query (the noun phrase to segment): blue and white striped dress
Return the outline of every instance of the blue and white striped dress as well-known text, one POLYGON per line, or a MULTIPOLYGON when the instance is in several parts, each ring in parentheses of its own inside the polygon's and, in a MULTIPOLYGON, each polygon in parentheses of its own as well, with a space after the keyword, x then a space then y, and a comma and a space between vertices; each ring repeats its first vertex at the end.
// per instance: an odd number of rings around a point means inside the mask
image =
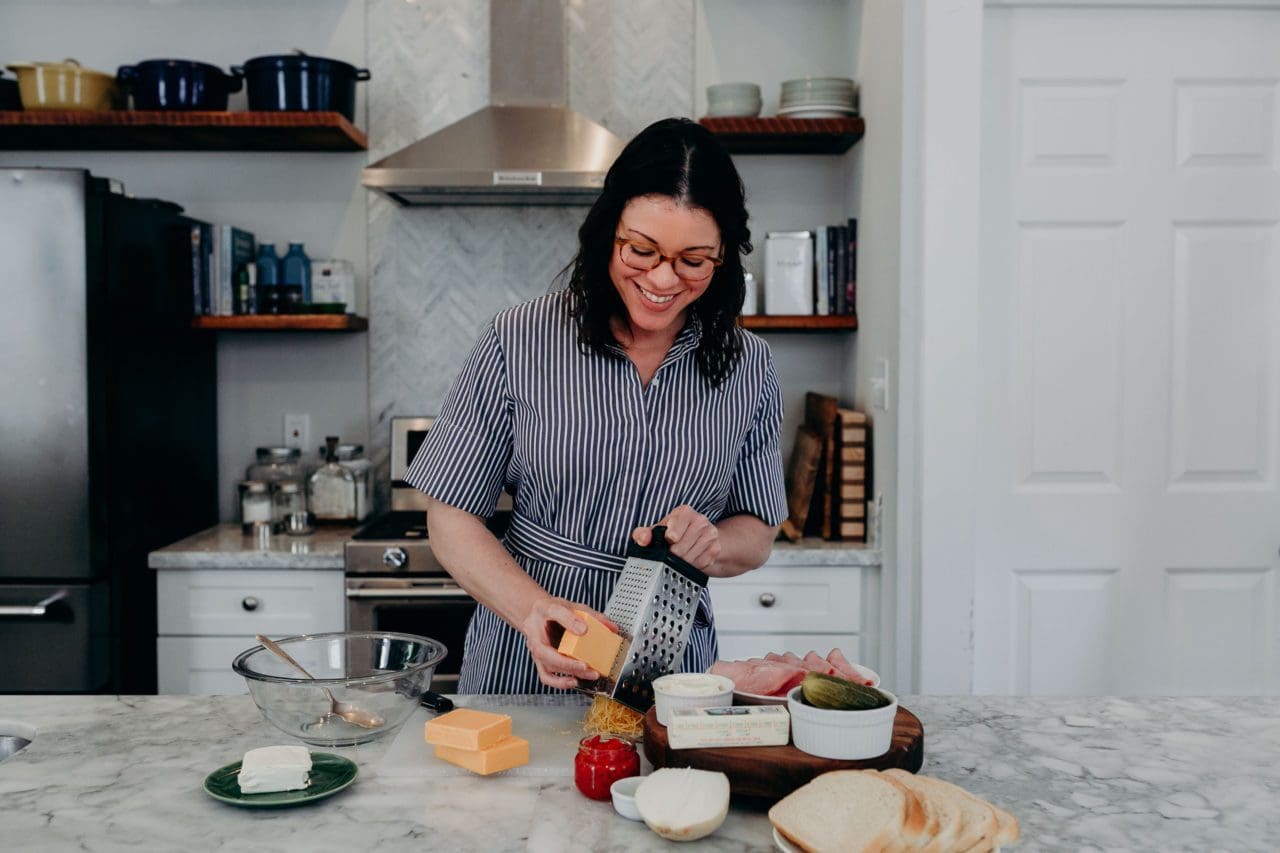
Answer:
MULTIPOLYGON (((503 544, 516 560, 548 593, 603 611, 616 582, 633 528, 655 524, 677 505, 688 504, 713 521, 747 512, 772 525, 780 523, 786 513, 779 439, 782 399, 769 348, 760 338, 743 331, 743 356, 725 381, 714 390, 699 372, 694 358, 702 327, 693 314, 646 388, 631 360, 610 358, 579 347, 565 292, 550 294, 499 313, 470 353, 432 428, 405 476, 408 482, 439 501, 482 517, 491 514, 503 487, 514 487, 514 517, 503 544)), ((553 693, 540 682, 521 634, 483 605, 478 608, 466 635, 460 693, 553 693)), ((711 599, 704 592, 682 665, 685 671, 704 671, 718 656, 711 599)))

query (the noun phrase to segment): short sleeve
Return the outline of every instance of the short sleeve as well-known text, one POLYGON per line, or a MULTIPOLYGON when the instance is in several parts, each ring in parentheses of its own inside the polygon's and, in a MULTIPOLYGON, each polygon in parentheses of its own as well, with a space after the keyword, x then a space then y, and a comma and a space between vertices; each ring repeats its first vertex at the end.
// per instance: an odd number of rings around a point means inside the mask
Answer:
POLYGON ((494 325, 490 324, 467 358, 437 418, 406 473, 405 481, 435 499, 478 516, 486 517, 492 514, 503 485, 504 475, 512 450, 511 414, 503 353, 494 325))
POLYGON ((783 408, 781 391, 771 356, 767 361, 767 372, 752 423, 740 448, 726 505, 725 516, 746 513, 754 515, 770 525, 778 525, 788 516, 780 450, 780 432, 783 408))

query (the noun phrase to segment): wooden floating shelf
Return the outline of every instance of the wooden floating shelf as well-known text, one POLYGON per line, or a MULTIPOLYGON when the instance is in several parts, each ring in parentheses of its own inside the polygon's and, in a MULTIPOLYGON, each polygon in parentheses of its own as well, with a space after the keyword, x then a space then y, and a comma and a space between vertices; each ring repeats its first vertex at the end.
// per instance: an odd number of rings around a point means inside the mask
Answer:
POLYGON ((338 112, 218 111, 122 111, 34 110, 30 111, 0 111, 0 150, 175 150, 242 151, 358 151, 367 149, 367 136, 338 112))
POLYGON ((706 117, 699 122, 716 134, 729 152, 745 154, 843 154, 862 138, 866 129, 862 117, 811 119, 796 119, 781 117, 724 118, 706 117))
POLYGON ((795 332, 829 331, 834 332, 854 331, 859 327, 856 315, 746 315, 741 318, 741 324, 743 328, 754 331, 795 332))
POLYGON ((221 331, 317 331, 352 332, 368 330, 368 319, 357 315, 341 314, 286 314, 276 315, 201 316, 193 319, 192 326, 197 329, 221 331))

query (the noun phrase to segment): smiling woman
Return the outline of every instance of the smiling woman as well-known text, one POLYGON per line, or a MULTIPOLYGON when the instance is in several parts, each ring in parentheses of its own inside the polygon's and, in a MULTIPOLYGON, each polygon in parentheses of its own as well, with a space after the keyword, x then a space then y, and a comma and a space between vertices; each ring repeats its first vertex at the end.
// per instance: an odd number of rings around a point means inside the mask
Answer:
MULTIPOLYGON (((428 495, 428 526, 434 555, 480 604, 467 633, 459 692, 541 693, 599 677, 596 670, 558 652, 552 637, 587 630, 575 609, 612 624, 601 615, 622 569, 628 539, 648 546, 651 526, 665 525, 670 551, 709 575, 729 577, 763 564, 785 509, 778 439, 781 395, 768 346, 736 325, 744 294, 741 256, 751 250, 742 184, 730 158, 709 131, 686 119, 664 119, 643 131, 619 154, 579 232, 579 253, 567 269, 569 287, 500 313, 478 341, 405 478, 428 495), (482 523, 504 489, 515 494, 511 526, 501 544, 482 523)), ((680 668, 702 672, 718 657, 710 597, 703 591, 680 668)))

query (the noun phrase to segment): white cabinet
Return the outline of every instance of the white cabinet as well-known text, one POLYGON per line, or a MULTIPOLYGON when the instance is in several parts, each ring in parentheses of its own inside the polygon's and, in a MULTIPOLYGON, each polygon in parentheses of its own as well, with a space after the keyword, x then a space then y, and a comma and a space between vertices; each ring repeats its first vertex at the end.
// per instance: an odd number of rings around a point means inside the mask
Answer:
POLYGON ((746 575, 727 579, 713 578, 710 583, 721 659, 740 659, 761 656, 769 652, 804 654, 812 649, 825 656, 831 648, 840 648, 848 659, 876 669, 878 648, 876 605, 878 601, 879 567, 836 565, 766 565, 746 575))
POLYGON ((237 654, 255 644, 254 634, 276 636, 345 630, 345 584, 342 570, 267 570, 196 569, 157 571, 157 617, 158 693, 211 694, 247 692, 243 680, 232 671, 231 662, 237 654))

